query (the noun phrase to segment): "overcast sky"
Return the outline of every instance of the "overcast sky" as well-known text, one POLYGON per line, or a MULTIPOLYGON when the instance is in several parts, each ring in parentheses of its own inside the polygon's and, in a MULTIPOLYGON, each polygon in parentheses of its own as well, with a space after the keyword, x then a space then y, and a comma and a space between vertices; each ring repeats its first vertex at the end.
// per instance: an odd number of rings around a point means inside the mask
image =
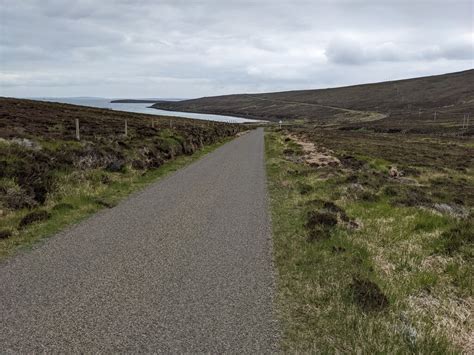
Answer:
POLYGON ((166 97, 195 97, 230 93, 257 92, 329 87, 443 73, 473 68, 473 26, 474 18, 473 1, 452 0, 434 1, 415 0, 407 1, 279 0, 68 0, 0 0, 0 95, 21 97, 42 96, 166 97))

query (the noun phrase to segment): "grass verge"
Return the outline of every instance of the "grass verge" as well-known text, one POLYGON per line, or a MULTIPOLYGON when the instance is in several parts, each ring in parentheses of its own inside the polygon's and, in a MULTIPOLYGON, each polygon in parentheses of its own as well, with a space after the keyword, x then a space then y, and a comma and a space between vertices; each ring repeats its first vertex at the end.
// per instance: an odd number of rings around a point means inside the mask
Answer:
MULTIPOLYGON (((279 313, 283 329, 282 348, 284 352, 350 353, 468 353, 474 350, 472 309, 474 304, 472 276, 474 272, 473 260, 472 219, 458 217, 435 210, 429 206, 443 206, 450 211, 449 196, 442 195, 444 204, 436 204, 416 189, 423 187, 423 193, 435 200, 440 185, 425 183, 434 172, 428 169, 424 160, 417 166, 415 159, 405 167, 420 171, 413 180, 391 179, 386 171, 390 156, 383 161, 374 152, 381 152, 367 139, 364 160, 339 155, 342 165, 314 168, 301 162, 301 149, 281 132, 267 132, 265 141, 267 170, 272 212, 275 260, 279 275, 278 288, 279 313)), ((454 179, 467 177, 454 170, 444 172, 454 179)), ((452 199, 457 200, 458 194, 447 187, 446 191, 452 193, 452 199)))
POLYGON ((66 173, 59 173, 56 177, 58 187, 53 195, 49 197, 46 203, 38 209, 24 209, 18 210, 0 219, 0 231, 14 231, 12 235, 4 239, 0 239, 0 260, 22 249, 29 248, 40 240, 52 235, 71 225, 77 223, 104 208, 112 208, 122 199, 171 173, 184 167, 206 155, 232 139, 227 137, 220 142, 205 146, 191 155, 181 155, 172 160, 166 162, 158 168, 144 171, 128 168, 121 172, 109 172, 102 169, 83 170, 66 173), (17 230, 16 228, 27 215, 38 216, 38 221, 17 230), (47 220, 41 221, 41 215, 46 216, 47 220))

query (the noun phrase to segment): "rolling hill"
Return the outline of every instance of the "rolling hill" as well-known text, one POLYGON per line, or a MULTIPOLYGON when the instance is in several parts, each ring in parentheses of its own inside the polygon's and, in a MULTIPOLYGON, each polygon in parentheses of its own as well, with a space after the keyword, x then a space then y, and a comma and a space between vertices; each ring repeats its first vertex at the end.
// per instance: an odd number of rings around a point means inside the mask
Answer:
POLYGON ((437 110, 438 123, 458 124, 464 113, 474 111, 474 69, 465 71, 426 77, 326 89, 290 91, 256 94, 242 94, 207 97, 176 102, 159 101, 152 107, 168 110, 221 114, 274 121, 283 120, 302 120, 322 124, 341 124, 381 121, 384 125, 388 119, 396 127, 398 120, 412 117, 409 121, 430 121, 437 110))

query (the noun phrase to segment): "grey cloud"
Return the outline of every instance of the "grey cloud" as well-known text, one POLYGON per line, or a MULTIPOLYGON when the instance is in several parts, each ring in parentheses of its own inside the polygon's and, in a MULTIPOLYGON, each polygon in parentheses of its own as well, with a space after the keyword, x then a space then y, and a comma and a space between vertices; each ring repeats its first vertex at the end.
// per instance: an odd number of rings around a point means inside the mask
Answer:
POLYGON ((463 0, 452 3, 441 1, 369 1, 321 0, 317 1, 233 0, 228 1, 208 0, 190 1, 180 0, 0 0, 0 95, 15 96, 70 96, 74 95, 121 96, 170 96, 187 97, 235 92, 273 91, 342 85, 454 71, 472 67, 472 3, 463 0))
POLYGON ((325 53, 329 61, 337 64, 350 65, 362 65, 377 62, 398 62, 435 61, 440 59, 455 60, 474 60, 474 55, 473 46, 474 42, 471 38, 463 41, 450 41, 433 45, 426 45, 423 43, 412 44, 408 43, 397 44, 393 42, 381 43, 381 44, 367 43, 364 45, 355 39, 343 38, 336 38, 331 41, 326 48, 325 53))
POLYGON ((461 60, 474 60, 474 39, 471 38, 471 42, 467 41, 463 42, 459 41, 458 42, 450 43, 443 47, 439 51, 439 57, 448 59, 461 60))
POLYGON ((367 57, 365 51, 362 47, 358 41, 347 39, 338 39, 330 42, 325 52, 328 59, 332 62, 338 64, 361 64, 367 61, 367 57))

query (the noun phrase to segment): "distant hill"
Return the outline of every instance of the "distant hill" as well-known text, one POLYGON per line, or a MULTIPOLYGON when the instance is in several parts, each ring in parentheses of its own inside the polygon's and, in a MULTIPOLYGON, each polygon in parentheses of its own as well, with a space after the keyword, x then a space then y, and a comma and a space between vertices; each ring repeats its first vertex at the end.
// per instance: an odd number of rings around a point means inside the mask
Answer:
MULTIPOLYGON (((112 103, 156 103, 164 100, 161 98, 157 98, 155 99, 116 99, 109 101, 112 103)), ((167 98, 166 101, 177 101, 182 100, 184 99, 174 98, 167 98)))
POLYGON ((187 111, 228 115, 276 121, 281 120, 304 120, 322 124, 371 122, 378 120, 385 120, 389 117, 393 118, 402 115, 415 115, 417 119, 430 119, 433 112, 437 110, 439 114, 454 113, 458 115, 464 112, 474 112, 474 69, 465 71, 426 77, 326 89, 290 91, 258 94, 241 94, 210 97, 174 102, 162 101, 155 103, 153 107, 166 110, 187 111))
POLYGON ((109 102, 114 103, 155 103, 161 100, 157 99, 159 100, 145 99, 118 99, 116 100, 112 100, 109 102))

